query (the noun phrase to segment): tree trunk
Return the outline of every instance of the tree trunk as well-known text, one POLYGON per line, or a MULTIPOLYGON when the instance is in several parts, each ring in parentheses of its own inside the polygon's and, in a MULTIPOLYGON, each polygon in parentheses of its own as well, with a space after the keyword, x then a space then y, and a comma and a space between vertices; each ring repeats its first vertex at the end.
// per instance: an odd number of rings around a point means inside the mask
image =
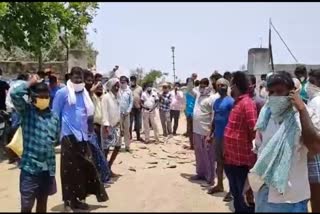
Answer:
POLYGON ((43 64, 42 59, 42 54, 41 49, 38 53, 38 71, 41 71, 42 69, 42 62, 43 64))

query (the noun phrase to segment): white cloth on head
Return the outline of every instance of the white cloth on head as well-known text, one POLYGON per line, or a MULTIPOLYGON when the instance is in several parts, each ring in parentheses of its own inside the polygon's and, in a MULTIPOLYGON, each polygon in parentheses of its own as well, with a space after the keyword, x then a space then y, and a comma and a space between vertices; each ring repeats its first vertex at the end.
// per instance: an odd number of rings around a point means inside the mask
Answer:
POLYGON ((107 90, 111 90, 114 85, 119 82, 119 79, 117 78, 112 78, 108 80, 106 84, 106 88, 107 90))
POLYGON ((230 84, 229 81, 227 79, 223 78, 219 78, 216 83, 216 85, 220 85, 219 84, 228 86, 229 88, 230 84))
MULTIPOLYGON (((88 116, 92 116, 94 113, 94 105, 87 90, 84 88, 82 93, 83 97, 83 98, 87 112, 88 116)), ((76 103, 76 97, 74 88, 72 83, 71 80, 69 80, 67 81, 68 97, 68 101, 69 105, 75 105, 76 103)))

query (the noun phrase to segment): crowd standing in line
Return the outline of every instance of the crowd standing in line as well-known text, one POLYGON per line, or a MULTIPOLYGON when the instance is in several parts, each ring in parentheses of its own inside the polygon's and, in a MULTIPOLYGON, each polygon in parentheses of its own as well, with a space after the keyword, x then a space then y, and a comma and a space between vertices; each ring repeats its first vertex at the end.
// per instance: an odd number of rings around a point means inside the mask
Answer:
POLYGON ((256 77, 241 71, 233 72, 225 72, 223 76, 215 72, 208 78, 197 80, 198 75, 194 73, 186 81, 186 92, 181 91, 181 83, 175 82, 171 91, 170 83, 163 83, 159 92, 153 88, 153 83, 147 83, 143 88, 137 84, 137 77, 116 76, 117 67, 116 65, 110 78, 104 79, 102 75, 79 67, 73 67, 70 73, 65 76, 65 85, 59 82, 57 77, 49 70, 30 75, 20 74, 17 79, 10 85, 0 80, 0 110, 9 112, 11 119, 9 139, 20 126, 23 134, 23 153, 21 159, 8 148, 10 163, 18 161, 21 169, 20 180, 21 212, 30 212, 36 202, 36 212, 46 212, 48 196, 55 194, 57 190, 55 179, 55 146, 61 144, 61 163, 60 172, 62 188, 62 198, 66 211, 74 209, 88 210, 89 206, 85 201, 88 195, 95 195, 99 203, 109 200, 106 190, 112 183, 112 178, 119 176, 113 172, 113 164, 120 152, 123 138, 125 151, 131 152, 130 147, 134 130, 137 141, 148 144, 152 142, 150 138, 150 130, 154 131, 154 140, 159 143, 159 131, 155 120, 157 107, 166 144, 170 142, 170 138, 177 133, 181 111, 184 110, 187 120, 186 135, 190 142, 190 147, 184 149, 194 150, 196 162, 195 173, 189 180, 204 180, 208 189, 208 195, 226 191, 223 184, 223 173, 228 177, 229 189, 223 200, 232 202, 236 212, 308 212, 307 204, 310 199, 312 212, 320 212, 320 70, 312 70, 308 73, 305 66, 298 66, 294 73, 296 78, 283 70, 261 76, 261 82, 257 83, 256 77), (145 140, 141 137, 142 124, 145 140))

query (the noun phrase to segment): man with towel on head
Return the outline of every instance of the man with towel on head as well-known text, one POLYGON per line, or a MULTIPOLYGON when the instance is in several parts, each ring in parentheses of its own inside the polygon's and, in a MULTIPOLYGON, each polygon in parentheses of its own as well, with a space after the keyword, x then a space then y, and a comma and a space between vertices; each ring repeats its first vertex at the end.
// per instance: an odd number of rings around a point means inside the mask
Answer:
POLYGON ((107 93, 103 95, 101 104, 102 114, 102 125, 101 129, 102 143, 102 148, 105 152, 106 158, 107 158, 110 148, 111 147, 115 147, 109 161, 109 165, 111 172, 111 176, 113 177, 117 176, 112 171, 111 167, 117 156, 121 148, 120 135, 120 119, 121 121, 120 112, 120 99, 119 94, 120 82, 118 78, 111 78, 106 84, 107 93))
POLYGON ((103 202, 108 200, 107 194, 101 181, 97 170, 92 159, 88 140, 88 117, 92 116, 94 112, 94 106, 91 100, 88 92, 85 87, 83 71, 80 67, 73 67, 70 74, 70 78, 67 82, 67 86, 57 92, 53 102, 53 111, 60 117, 61 125, 61 171, 62 195, 66 210, 75 209, 89 210, 89 206, 83 202, 89 194, 94 194, 99 202, 103 202))

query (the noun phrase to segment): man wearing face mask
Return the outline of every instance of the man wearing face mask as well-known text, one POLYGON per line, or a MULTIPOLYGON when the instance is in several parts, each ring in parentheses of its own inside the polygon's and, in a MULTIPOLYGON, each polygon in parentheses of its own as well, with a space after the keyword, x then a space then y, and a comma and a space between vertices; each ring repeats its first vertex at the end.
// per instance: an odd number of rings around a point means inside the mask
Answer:
POLYGON ((49 106, 50 98, 48 85, 43 82, 39 82, 39 77, 35 75, 28 81, 30 82, 23 83, 13 89, 11 93, 11 98, 14 106, 21 118, 21 125, 23 132, 23 151, 20 168, 21 168, 20 181, 21 207, 21 212, 31 212, 35 201, 37 199, 36 212, 46 212, 48 196, 56 193, 55 172, 55 146, 59 139, 59 118, 50 110, 49 106), (28 103, 23 97, 28 95, 30 95, 33 103, 28 103))
POLYGON ((131 89, 133 96, 133 106, 130 115, 130 137, 132 140, 132 134, 133 122, 134 124, 134 129, 136 133, 137 141, 143 141, 141 137, 140 136, 140 131, 142 124, 141 96, 143 91, 141 86, 137 85, 137 79, 135 76, 131 76, 130 79, 131 85, 131 89))
MULTIPOLYGON (((311 204, 312 212, 320 212, 320 153, 315 154, 317 155, 311 155, 309 152, 308 165, 309 178, 311 193, 311 204)), ((309 98, 308 105, 309 109, 311 109, 320 119, 320 70, 311 70, 309 74, 309 79, 307 84, 306 85, 306 91, 309 98)), ((320 134, 320 130, 316 130, 319 132, 320 134)))
POLYGON ((169 92, 169 85, 166 83, 165 82, 162 86, 162 94, 160 95, 159 112, 161 123, 163 131, 163 136, 166 137, 169 135, 170 136, 172 135, 172 131, 170 113, 170 107, 172 100, 172 96, 169 92))
POLYGON ((159 141, 158 136, 158 130, 157 125, 155 121, 155 109, 158 105, 159 101, 158 95, 152 89, 152 85, 150 82, 147 86, 146 91, 142 93, 141 100, 141 102, 143 110, 143 120, 145 139, 145 143, 150 143, 150 122, 153 129, 156 142, 157 141, 159 141))
POLYGON ((206 181, 208 185, 213 185, 215 177, 215 168, 214 159, 215 161, 214 147, 213 143, 207 143, 207 137, 210 133, 212 121, 212 107, 215 101, 219 96, 219 94, 213 94, 212 89, 209 85, 209 79, 205 78, 201 79, 199 88, 191 88, 194 86, 190 80, 188 85, 187 90, 190 94, 196 98, 193 114, 193 141, 195 154, 196 164, 196 175, 192 176, 189 180, 202 180, 206 181))
POLYGON ((259 115, 261 109, 265 103, 265 100, 264 100, 259 96, 256 95, 256 90, 255 92, 256 86, 256 77, 253 75, 248 75, 250 84, 249 89, 249 94, 250 96, 254 101, 256 105, 257 111, 257 115, 259 115))
POLYGON ((170 119, 172 124, 172 120, 174 120, 173 133, 173 135, 177 135, 176 134, 178 127, 180 115, 180 113, 184 106, 185 101, 184 98, 183 93, 180 89, 180 84, 181 83, 177 82, 175 84, 174 91, 173 89, 170 93, 172 98, 172 101, 170 105, 170 119))
POLYGON ((91 91, 93 92, 92 96, 92 100, 95 107, 94 116, 94 126, 95 132, 98 138, 98 142, 101 148, 101 134, 102 116, 102 111, 101 104, 103 92, 103 86, 101 81, 102 75, 98 73, 96 74, 95 75, 95 84, 92 88, 91 91))
POLYGON ((304 102, 307 103, 308 99, 308 96, 306 90, 307 79, 308 75, 307 74, 307 70, 305 66, 303 65, 298 66, 295 70, 295 75, 299 80, 300 81, 302 86, 301 90, 300 95, 304 102))
MULTIPOLYGON (((224 191, 223 180, 223 146, 224 130, 228 122, 229 115, 233 107, 234 99, 227 95, 229 85, 229 81, 223 78, 217 79, 216 86, 217 90, 220 96, 214 103, 213 108, 214 115, 212 125, 211 132, 208 138, 214 138, 215 148, 215 153, 217 165, 217 175, 218 181, 217 185, 209 190, 207 194, 213 194, 224 191)), ((224 201, 229 202, 232 198, 231 194, 230 192, 225 196, 224 201)), ((207 140, 207 142, 212 143, 212 140, 207 140)))
MULTIPOLYGON (((255 147, 258 155, 258 159, 248 176, 249 182, 254 192, 256 192, 255 203, 255 212, 308 212, 308 201, 310 197, 310 188, 309 188, 307 159, 308 150, 306 145, 304 131, 301 127, 300 113, 300 109, 296 110, 290 101, 290 93, 294 93, 294 83, 290 74, 284 71, 280 71, 269 77, 267 81, 267 86, 269 93, 269 100, 262 109, 256 125, 256 130, 255 147)), ((309 112, 313 125, 319 130, 320 124, 319 118, 309 112)), ((245 186, 244 192, 247 190, 245 186)))
POLYGON ((252 151, 252 141, 255 135, 255 131, 254 129, 257 118, 257 114, 256 105, 248 93, 249 87, 249 81, 247 76, 243 71, 238 71, 234 73, 231 83, 231 92, 235 101, 229 116, 228 122, 224 131, 224 169, 230 185, 230 190, 234 200, 233 202, 235 210, 235 212, 253 212, 254 208, 245 204, 242 192, 249 170, 254 164, 256 160, 256 156, 252 151))
MULTIPOLYGON (((101 115, 101 102, 100 97, 96 97, 96 92, 99 87, 102 90, 102 84, 98 82, 93 85, 94 76, 92 72, 88 70, 84 70, 84 77, 85 87, 89 94, 95 107, 94 111, 94 115, 88 117, 88 130, 89 144, 94 162, 97 169, 99 173, 101 180, 105 186, 108 186, 107 182, 109 181, 111 174, 109 169, 109 165, 101 148, 101 131, 96 130, 99 128, 101 129, 101 118, 95 118, 97 113, 101 115), (94 122, 99 122, 97 123, 94 122)), ((102 92, 98 93, 101 97, 102 92)))
POLYGON ((88 123, 88 119, 94 115, 94 106, 90 97, 89 93, 85 88, 83 70, 79 67, 72 67, 70 74, 70 78, 67 82, 67 86, 61 89, 57 92, 53 102, 53 111, 60 117, 61 125, 61 172, 62 194, 65 205, 65 209, 68 211, 72 209, 79 209, 88 210, 89 206, 83 202, 89 194, 95 194, 99 202, 103 202, 109 200, 103 184, 100 179, 99 174, 90 155, 89 138, 88 134, 89 130, 88 123))
POLYGON ((111 171, 111 176, 114 177, 119 176, 112 172, 112 166, 121 148, 120 133, 120 123, 121 119, 120 104, 119 90, 120 86, 119 79, 117 78, 110 78, 106 84, 106 87, 108 91, 107 93, 103 95, 102 100, 102 127, 101 131, 102 137, 102 147, 105 152, 106 159, 108 158, 108 154, 111 147, 114 147, 113 151, 109 160, 109 167, 111 171))
POLYGON ((129 83, 129 79, 125 76, 121 76, 120 79, 120 107, 121 119, 120 123, 121 131, 123 134, 124 138, 125 148, 127 152, 130 152, 130 125, 130 113, 132 109, 133 103, 133 95, 131 90, 128 85, 129 83))

